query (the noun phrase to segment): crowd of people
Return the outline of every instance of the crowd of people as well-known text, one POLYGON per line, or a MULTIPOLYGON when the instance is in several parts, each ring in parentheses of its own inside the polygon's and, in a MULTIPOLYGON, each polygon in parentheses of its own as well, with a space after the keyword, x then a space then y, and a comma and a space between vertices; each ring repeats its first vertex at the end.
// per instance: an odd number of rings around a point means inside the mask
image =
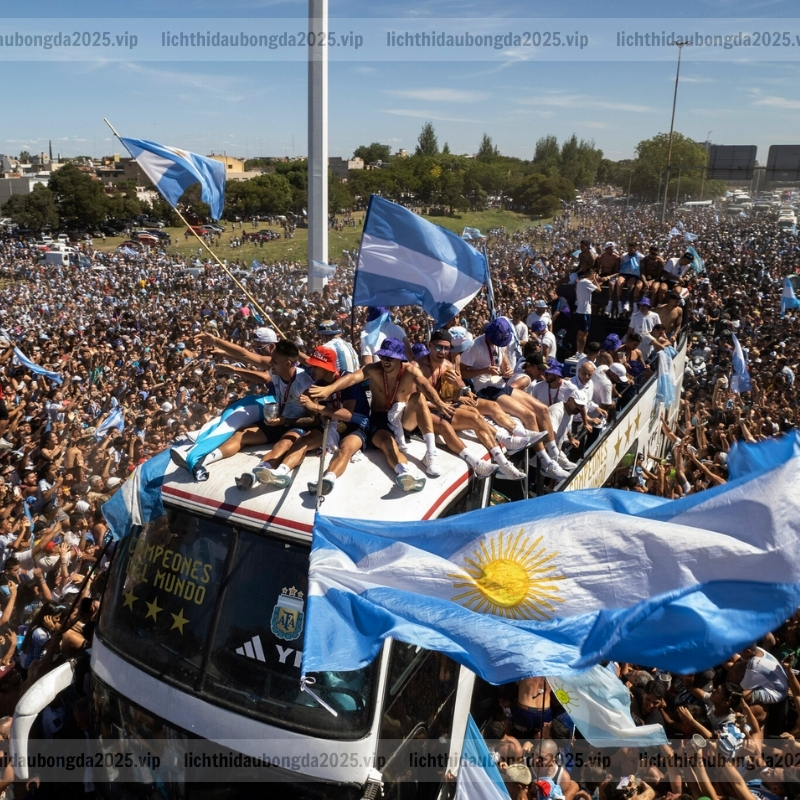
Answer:
MULTIPOLYGON (((549 225, 491 232, 485 241, 493 280, 494 316, 486 292, 475 298, 455 320, 435 330, 419 307, 352 309, 353 254, 320 294, 308 295, 304 265, 287 262, 260 265, 246 281, 252 304, 218 267, 205 263, 199 275, 186 275, 191 262, 156 247, 105 253, 82 245, 91 266, 43 264, 33 243, 0 233, 0 447, 0 698, 0 732, 24 690, 55 663, 85 650, 97 615, 111 540, 100 508, 141 463, 164 450, 201 481, 215 462, 245 447, 261 447, 262 464, 236 481, 243 492, 260 482, 285 490, 299 461, 320 446, 324 421, 338 448, 317 492, 345 491, 348 460, 365 445, 377 447, 402 491, 421 490, 426 476, 405 457, 407 435, 417 431, 426 444, 425 473, 435 477, 440 442, 480 476, 522 477, 512 453, 528 446, 551 488, 576 469, 581 437, 609 425, 639 386, 687 338, 687 364, 677 422, 661 421, 672 450, 628 456, 611 480, 619 488, 674 498, 725 482, 727 454, 734 442, 753 442, 789 431, 799 422, 794 379, 800 355, 800 315, 779 313, 784 278, 800 266, 799 242, 765 218, 729 217, 714 207, 680 213, 665 230, 654 207, 638 206, 575 208, 549 225), (731 388, 734 334, 747 361, 753 388, 741 394, 731 388), (591 338, 595 318, 606 317, 618 333, 591 338), (217 419, 229 407, 244 411, 221 431, 217 419), (462 439, 467 431, 486 449, 482 459, 462 439), (187 434, 198 430, 220 434, 187 442, 187 434), (253 410, 245 397, 273 397, 253 410)), ((662 720, 672 736, 692 731, 717 741, 729 733, 744 748, 762 732, 794 735, 797 718, 786 697, 800 697, 793 661, 800 647, 796 619, 731 663, 706 674, 659 683, 653 672, 619 664, 641 721, 662 720)), ((520 729, 517 717, 533 687, 521 684, 492 736, 510 782, 533 798, 538 789, 519 749, 537 737, 565 738, 556 713, 536 729, 520 729)), ((732 778, 729 792, 698 774, 681 782, 666 772, 640 775, 629 785, 676 796, 698 785, 705 796, 751 797, 732 778)), ((625 800, 595 776, 580 778, 559 767, 550 797, 570 800, 603 784, 606 800, 625 800)), ((746 790, 762 800, 796 793, 768 782, 746 790)), ((548 744, 533 765, 541 778, 544 760, 554 753, 548 744)))

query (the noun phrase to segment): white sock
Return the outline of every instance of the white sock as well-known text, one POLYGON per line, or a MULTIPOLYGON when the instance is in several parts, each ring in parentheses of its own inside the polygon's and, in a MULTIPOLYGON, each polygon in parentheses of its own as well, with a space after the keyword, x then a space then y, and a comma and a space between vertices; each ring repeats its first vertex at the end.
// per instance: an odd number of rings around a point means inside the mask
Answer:
POLYGON ((217 448, 203 458, 203 464, 208 465, 216 462, 223 459, 224 457, 219 448, 217 448))
POLYGON ((550 441, 545 441, 545 448, 549 456, 553 459, 557 459, 558 455, 558 449, 554 440, 550 441))
POLYGON ((286 475, 290 474, 290 470, 291 471, 287 465, 282 463, 273 471, 277 474, 286 475))
POLYGON ((394 470, 397 475, 401 475, 409 472, 408 464, 398 462, 394 469, 394 470))
POLYGON ((469 465, 473 467, 477 464, 478 460, 475 456, 471 454, 467 448, 465 448, 459 453, 459 457, 466 461, 469 465))
POLYGON ((336 478, 336 474, 330 471, 329 471, 324 474, 323 479, 324 480, 328 480, 331 484, 335 484, 336 478))
POLYGON ((521 423, 515 427, 511 433, 512 436, 526 437, 528 436, 528 432, 521 423))
POLYGON ((495 462, 500 465, 504 466, 509 463, 507 458, 500 447, 492 448, 489 452, 495 462))
POLYGON ((423 437, 427 450, 428 455, 436 455, 436 450, 435 433, 428 433, 423 435, 423 437))
POLYGON ((540 450, 537 454, 543 467, 546 468, 552 465, 557 465, 557 462, 544 450, 540 450))
POLYGON ((387 414, 387 422, 393 434, 399 450, 403 453, 408 452, 404 431, 402 424, 402 418, 407 404, 403 402, 396 402, 389 410, 387 414))

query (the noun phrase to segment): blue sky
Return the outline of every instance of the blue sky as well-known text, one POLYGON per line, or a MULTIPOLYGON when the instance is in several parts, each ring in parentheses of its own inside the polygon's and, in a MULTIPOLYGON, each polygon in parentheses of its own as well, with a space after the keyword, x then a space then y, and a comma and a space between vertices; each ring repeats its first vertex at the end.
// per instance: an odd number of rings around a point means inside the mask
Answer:
MULTIPOLYGON (((483 61, 332 61, 330 65, 330 155, 348 156, 357 145, 376 141, 413 150, 422 123, 432 120, 441 144, 447 140, 453 153, 473 153, 485 131, 504 153, 530 159, 537 139, 546 134, 592 139, 612 159, 632 157, 637 141, 669 130, 676 52, 667 60, 649 61, 645 49, 639 61, 544 61, 519 59, 495 63, 483 61)), ((151 139, 203 153, 220 152, 238 156, 306 154, 306 69, 303 61, 243 62, 138 61, 133 59, 107 62, 43 63, 0 60, 6 107, 0 125, 0 153, 46 150, 48 139, 61 155, 103 155, 117 150, 102 119, 107 116, 123 135, 151 139)), ((723 144, 756 144, 763 164, 770 144, 795 144, 800 138, 800 40, 793 60, 753 61, 738 54, 723 62, 683 59, 675 129, 693 138, 723 144)), ((330 0, 331 18, 538 18, 543 28, 548 17, 570 18, 575 24, 598 15, 598 4, 587 0, 565 0, 561 3, 425 0, 374 3, 367 0, 330 0)), ((161 18, 273 19, 304 16, 307 4, 293 0, 203 0, 164 2, 139 1, 136 17, 151 18, 156 29, 161 18)), ((754 18, 764 22, 763 28, 800 31, 800 5, 783 0, 675 0, 670 10, 670 20, 754 18)), ((129 5, 76 0, 66 12, 64 3, 5 0, 0 35, 14 29, 14 18, 108 18, 132 16, 129 5)), ((666 17, 662 7, 643 10, 641 2, 609 2, 603 5, 604 14, 624 27, 627 18, 666 17)))

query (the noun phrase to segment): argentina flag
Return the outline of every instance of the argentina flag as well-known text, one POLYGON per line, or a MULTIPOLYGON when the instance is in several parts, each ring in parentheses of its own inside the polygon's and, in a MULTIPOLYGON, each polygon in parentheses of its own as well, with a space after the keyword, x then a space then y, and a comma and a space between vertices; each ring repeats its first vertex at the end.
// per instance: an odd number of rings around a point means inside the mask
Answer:
POLYGON ((781 317, 785 316, 787 311, 800 308, 800 302, 796 295, 792 280, 792 276, 786 276, 784 280, 781 301, 781 317))
POLYGON ((492 683, 505 683, 527 676, 571 676, 605 660, 635 663, 687 674, 713 666, 784 622, 800 606, 800 494, 800 442, 797 434, 752 445, 736 445, 729 454, 729 483, 673 502, 650 495, 603 489, 551 494, 524 502, 493 507, 440 520, 405 524, 316 517, 310 561, 307 629, 302 662, 303 672, 356 670, 373 661, 386 637, 444 653, 492 683))
POLYGON ((220 219, 223 213, 226 178, 225 165, 221 162, 183 150, 159 144, 152 141, 119 137, 121 142, 167 201, 174 207, 187 188, 196 183, 200 182, 202 200, 210 206, 212 219, 220 219))
POLYGON ((355 306, 389 306, 420 305, 435 321, 435 326, 444 326, 472 300, 487 280, 486 258, 454 233, 431 223, 403 207, 373 195, 370 200, 356 269, 353 301, 355 306))

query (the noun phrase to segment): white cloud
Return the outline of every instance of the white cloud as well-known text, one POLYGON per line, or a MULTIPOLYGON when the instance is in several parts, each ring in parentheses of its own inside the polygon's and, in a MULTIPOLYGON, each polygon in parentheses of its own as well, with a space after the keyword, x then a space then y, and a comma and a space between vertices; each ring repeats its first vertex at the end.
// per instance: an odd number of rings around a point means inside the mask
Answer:
POLYGON ((386 109, 382 112, 389 114, 424 119, 434 121, 443 121, 469 123, 480 122, 480 120, 461 118, 439 115, 426 110, 400 109, 386 109))
POLYGON ((441 88, 427 88, 423 89, 393 90, 386 90, 386 93, 397 97, 422 101, 439 102, 465 102, 476 101, 486 99, 489 95, 482 92, 469 91, 441 88))
MULTIPOLYGON (((714 79, 702 77, 692 77, 682 76, 679 81, 682 83, 698 84, 705 83, 717 83, 714 79)), ((670 76, 669 80, 671 83, 673 79, 670 76)))
POLYGON ((653 109, 643 105, 595 100, 585 95, 548 94, 514 100, 523 105, 546 106, 565 108, 570 108, 576 111, 583 109, 615 111, 637 113, 654 111, 653 109))
POLYGON ((800 110, 800 100, 794 100, 777 96, 767 96, 755 101, 752 105, 761 106, 766 106, 776 108, 791 110, 800 110))

